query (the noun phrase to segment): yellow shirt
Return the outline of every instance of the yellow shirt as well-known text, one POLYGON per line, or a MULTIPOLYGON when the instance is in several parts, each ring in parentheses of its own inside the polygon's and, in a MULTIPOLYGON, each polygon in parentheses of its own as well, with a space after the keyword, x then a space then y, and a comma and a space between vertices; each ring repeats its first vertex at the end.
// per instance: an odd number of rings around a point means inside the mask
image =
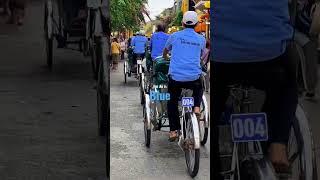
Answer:
POLYGON ((120 47, 119 43, 115 42, 112 42, 111 47, 111 53, 114 54, 120 54, 120 47))

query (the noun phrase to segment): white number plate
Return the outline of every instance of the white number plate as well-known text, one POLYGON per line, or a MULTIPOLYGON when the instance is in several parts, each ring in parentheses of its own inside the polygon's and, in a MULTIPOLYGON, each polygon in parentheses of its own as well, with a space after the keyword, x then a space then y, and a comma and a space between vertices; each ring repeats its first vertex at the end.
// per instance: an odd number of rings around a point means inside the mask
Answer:
POLYGON ((250 113, 246 114, 232 114, 230 118, 231 118, 231 122, 232 136, 234 142, 240 142, 261 141, 267 141, 268 139, 268 134, 267 117, 265 113, 250 113))

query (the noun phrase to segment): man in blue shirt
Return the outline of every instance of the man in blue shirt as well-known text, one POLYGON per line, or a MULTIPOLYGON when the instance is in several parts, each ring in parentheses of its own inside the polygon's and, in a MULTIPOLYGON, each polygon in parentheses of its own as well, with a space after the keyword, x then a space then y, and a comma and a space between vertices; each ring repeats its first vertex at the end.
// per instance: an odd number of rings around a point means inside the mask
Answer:
MULTIPOLYGON (((288 0, 280 0, 274 1, 266 0, 256 1, 252 0, 248 1, 238 1, 224 0, 222 1, 215 1, 211 16, 213 25, 211 33, 213 49, 212 57, 213 63, 213 87, 212 94, 214 101, 211 102, 213 107, 213 121, 212 126, 214 135, 213 146, 218 147, 218 135, 216 123, 219 121, 229 94, 228 85, 234 84, 246 81, 257 88, 265 91, 266 95, 263 111, 267 113, 269 133, 269 138, 268 147, 266 151, 277 172, 281 172, 289 170, 289 164, 286 146, 289 138, 291 122, 294 118, 298 100, 295 67, 293 60, 288 52, 295 49, 291 41, 293 37, 293 28, 290 23, 288 0)), ((213 170, 220 169, 213 164, 213 170)), ((214 149, 214 154, 218 154, 214 149)))
MULTIPOLYGON (((139 34, 132 39, 132 44, 131 44, 133 48, 134 58, 133 65, 135 66, 137 63, 137 58, 140 57, 143 59, 145 55, 145 51, 148 40, 147 37, 144 36, 144 31, 141 31, 139 34)), ((131 69, 134 71, 137 69, 135 68, 131 69)))
POLYGON ((185 29, 181 31, 175 33, 170 36, 167 42, 163 53, 163 57, 166 58, 170 50, 171 52, 171 57, 169 69, 169 74, 168 93, 170 93, 170 99, 168 102, 168 116, 169 120, 170 130, 169 141, 175 141, 178 137, 178 131, 181 127, 180 128, 178 105, 178 101, 181 94, 182 88, 191 89, 193 90, 194 106, 194 112, 198 117, 200 114, 200 104, 202 100, 203 91, 202 84, 200 78, 202 72, 200 64, 201 55, 205 48, 206 42, 203 36, 196 33, 194 29, 198 22, 198 16, 196 12, 192 11, 189 11, 184 14, 183 19, 183 25, 185 29))
POLYGON ((157 27, 157 32, 154 33, 151 37, 150 44, 151 54, 152 60, 155 60, 156 57, 162 56, 163 50, 167 41, 169 37, 170 36, 163 31, 165 31, 165 27, 161 24, 158 24, 157 27))

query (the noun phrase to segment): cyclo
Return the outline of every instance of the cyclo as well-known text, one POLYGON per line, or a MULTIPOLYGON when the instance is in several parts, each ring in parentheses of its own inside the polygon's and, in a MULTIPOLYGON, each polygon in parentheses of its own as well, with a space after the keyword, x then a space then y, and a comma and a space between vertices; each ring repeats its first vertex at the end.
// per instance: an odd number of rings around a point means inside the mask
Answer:
MULTIPOLYGON (((188 172, 191 177, 195 177, 198 172, 200 160, 200 146, 206 144, 208 134, 209 122, 209 114, 207 101, 205 96, 202 97, 203 100, 201 104, 201 116, 199 122, 198 121, 195 114, 192 112, 193 98, 190 98, 192 94, 190 90, 184 89, 181 94, 181 99, 179 103, 180 119, 181 128, 179 136, 179 140, 178 144, 184 152, 187 166, 188 172)), ((168 72, 170 61, 166 61, 161 57, 155 59, 150 75, 150 79, 145 85, 145 102, 143 106, 144 129, 145 139, 145 145, 150 148, 151 138, 151 131, 160 131, 167 127, 169 127, 167 123, 168 121, 166 100, 168 100, 167 88, 168 78, 168 72)))
POLYGON ((136 79, 137 77, 138 81, 138 85, 140 86, 142 81, 142 75, 143 71, 142 64, 143 59, 140 56, 136 57, 137 61, 137 65, 135 70, 132 69, 134 69, 133 64, 134 58, 133 47, 129 47, 128 50, 128 55, 129 53, 128 60, 127 58, 124 62, 124 82, 127 83, 127 77, 131 77, 131 76, 133 73, 136 79))
POLYGON ((91 55, 91 61, 94 77, 96 80, 98 77, 98 71, 101 60, 106 53, 104 47, 106 42, 105 35, 108 31, 108 24, 106 14, 108 11, 105 6, 106 2, 105 0, 46 0, 44 7, 44 30, 46 45, 47 66, 51 69, 53 64, 53 52, 54 39, 56 40, 58 48, 61 48, 75 50, 83 52, 84 56, 91 55), (78 49, 74 49, 68 46, 72 44, 78 45, 78 49))
POLYGON ((107 128, 108 100, 109 94, 106 93, 109 88, 109 84, 103 79, 107 79, 109 74, 109 68, 106 67, 107 46, 108 39, 107 35, 109 32, 107 16, 108 16, 108 4, 107 0, 46 0, 44 7, 44 36, 46 43, 46 56, 47 65, 51 70, 53 63, 53 50, 54 40, 56 40, 58 48, 77 50, 81 52, 86 56, 91 55, 91 61, 94 77, 97 81, 97 95, 98 117, 98 132, 100 136, 105 136, 107 132, 107 128), (79 49, 73 49, 69 47, 70 44, 74 44, 78 45, 79 49))

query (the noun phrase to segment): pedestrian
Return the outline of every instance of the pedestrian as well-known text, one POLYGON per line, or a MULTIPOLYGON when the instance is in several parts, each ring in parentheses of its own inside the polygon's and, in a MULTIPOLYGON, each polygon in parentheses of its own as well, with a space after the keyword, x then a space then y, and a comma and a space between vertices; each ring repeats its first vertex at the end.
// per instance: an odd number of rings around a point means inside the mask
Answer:
POLYGON ((120 57, 121 48, 117 38, 113 38, 113 42, 111 44, 111 48, 112 64, 112 70, 117 70, 118 66, 118 64, 120 57))
POLYGON ((121 53, 121 60, 124 60, 124 56, 126 49, 126 43, 125 39, 122 39, 121 43, 120 41, 121 53))
POLYGON ((7 23, 10 24, 16 24, 20 26, 23 25, 24 21, 26 4, 27 4, 27 0, 6 0, 6 2, 8 5, 10 11, 10 15, 8 20, 7 23))

